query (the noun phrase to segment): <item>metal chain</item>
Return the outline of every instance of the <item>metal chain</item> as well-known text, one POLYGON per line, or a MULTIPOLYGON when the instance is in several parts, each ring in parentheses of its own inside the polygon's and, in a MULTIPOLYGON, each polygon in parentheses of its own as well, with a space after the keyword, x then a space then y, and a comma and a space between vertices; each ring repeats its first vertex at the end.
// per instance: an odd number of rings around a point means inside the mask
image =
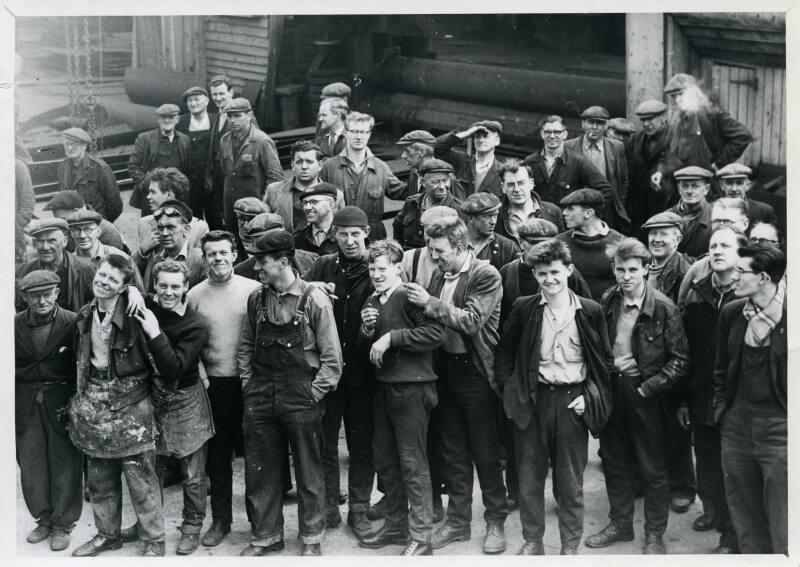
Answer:
POLYGON ((92 92, 91 57, 89 27, 89 17, 83 17, 84 53, 85 61, 84 84, 85 92, 83 104, 87 111, 87 127, 91 140, 89 150, 92 155, 97 154, 97 136, 95 118, 95 114, 96 100, 92 92))
POLYGON ((76 77, 77 73, 75 55, 75 43, 72 39, 76 30, 74 28, 74 22, 72 18, 65 18, 65 30, 67 70, 70 122, 72 126, 77 126, 77 100, 76 77))

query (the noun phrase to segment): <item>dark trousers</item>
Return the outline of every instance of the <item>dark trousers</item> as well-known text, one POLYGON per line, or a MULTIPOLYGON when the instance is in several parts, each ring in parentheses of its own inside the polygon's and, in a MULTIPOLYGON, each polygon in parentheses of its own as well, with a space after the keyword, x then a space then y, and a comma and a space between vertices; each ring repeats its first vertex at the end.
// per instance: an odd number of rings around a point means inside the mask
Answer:
POLYGON ((552 461, 554 482, 558 487, 558 515, 561 546, 577 548, 582 538, 584 514, 583 493, 583 475, 588 459, 588 431, 581 417, 566 407, 583 392, 581 385, 555 387, 539 384, 536 407, 528 427, 523 430, 515 427, 515 445, 520 484, 520 515, 524 540, 529 541, 542 541, 545 530, 545 484, 552 461))
MULTIPOLYGON (((427 443, 427 449, 429 469, 432 489, 432 497, 435 502, 441 503, 441 498, 445 483, 444 476, 442 472, 442 451, 441 430, 442 430, 440 405, 438 405, 431 411, 429 421, 427 443)), ((378 474, 379 481, 378 488, 382 489, 382 480, 378 474)), ((439 388, 437 385, 437 399, 439 394, 439 388)))
POLYGON ((83 455, 71 442, 62 424, 54 424, 45 406, 41 403, 35 403, 23 430, 16 432, 16 458, 20 468, 21 486, 24 500, 31 515, 42 525, 50 525, 70 531, 82 513, 82 484, 83 470, 82 465, 83 455))
POLYGON ((283 540, 284 471, 288 457, 285 447, 287 440, 293 455, 299 503, 298 514, 302 541, 307 544, 320 543, 325 526, 325 490, 322 466, 322 442, 321 405, 300 409, 287 409, 273 402, 276 398, 272 384, 254 380, 247 385, 244 400, 245 485, 246 503, 254 537, 253 545, 268 546, 283 540))
POLYGON ((725 475, 725 489, 732 522, 736 532, 741 553, 788 553, 788 483, 787 460, 787 419, 785 410, 764 411, 743 405, 739 406, 734 401, 734 405, 723 417, 721 429, 721 444, 722 468, 725 475))
POLYGON ((614 375, 612 379, 613 410, 606 426, 600 436, 600 443, 610 508, 609 518, 620 526, 632 526, 634 508, 635 486, 632 465, 638 460, 644 488, 645 532, 649 534, 662 535, 666 530, 669 511, 669 492, 667 471, 664 414, 659 397, 643 398, 636 389, 642 381, 638 378, 614 375))
POLYGON ((234 234, 238 232, 235 223, 233 227, 225 227, 225 219, 223 197, 224 175, 220 170, 221 166, 216 164, 213 167, 213 176, 212 191, 205 196, 204 209, 205 218, 210 230, 228 230, 234 234))
POLYGON ((216 434, 208 442, 206 469, 209 477, 211 492, 211 508, 212 518, 230 524, 232 520, 232 499, 233 469, 232 462, 236 449, 242 447, 242 424, 243 408, 241 384, 239 377, 210 377, 207 393, 209 398, 216 434))
POLYGON ((121 458, 107 459, 87 457, 88 476, 87 481, 94 514, 95 525, 100 535, 106 538, 115 539, 120 536, 122 513, 122 485, 121 478, 124 473, 128 487, 131 503, 136 514, 140 539, 147 541, 164 541, 164 523, 163 510, 156 467, 156 451, 147 452, 121 458))
POLYGON ((430 412, 438 402, 435 382, 396 384, 379 383, 376 388, 374 404, 375 427, 373 440, 376 470, 383 480, 387 503, 386 512, 386 525, 403 529, 407 526, 411 539, 426 543, 430 543, 433 529, 433 510, 431 486, 427 455, 427 441, 430 412))
POLYGON ((322 419, 324 442, 323 460, 326 494, 326 510, 331 511, 338 510, 338 501, 340 478, 338 446, 339 431, 343 420, 346 432, 346 439, 349 456, 348 487, 349 491, 349 509, 353 512, 366 512, 369 506, 375 473, 373 463, 372 441, 373 429, 373 400, 375 387, 373 383, 355 386, 340 382, 337 389, 325 395, 325 413, 322 419))
POLYGON ((442 438, 442 472, 447 482, 449 499, 446 522, 453 527, 469 527, 472 520, 473 462, 477 472, 485 509, 484 517, 487 522, 504 522, 508 512, 500 458, 496 411, 496 396, 489 385, 488 381, 470 361, 470 355, 445 355, 441 357, 442 365, 439 384, 439 402, 441 410, 442 438))
MULTIPOLYGON (((181 532, 185 534, 196 534, 200 532, 206 515, 207 484, 206 467, 208 442, 196 451, 177 460, 179 465, 183 488, 183 504, 181 532)), ((163 478, 169 458, 158 455, 157 462, 157 471, 163 487, 163 478)), ((163 500, 163 488, 162 490, 162 502, 163 500)))
POLYGON ((725 493, 725 481, 722 469, 721 456, 721 444, 719 428, 713 425, 704 425, 696 424, 693 420, 692 425, 692 432, 694 439, 696 462, 698 494, 702 501, 713 509, 713 513, 715 528, 721 534, 720 545, 737 549, 736 537, 731 520, 725 493))
POLYGON ((680 426, 675 416, 675 408, 671 406, 665 419, 665 423, 667 439, 667 456, 669 492, 671 498, 684 498, 695 501, 697 485, 694 462, 692 456, 692 438, 691 431, 680 426))
POLYGON ((501 436, 501 442, 505 455, 505 482, 508 494, 511 498, 518 499, 519 493, 519 489, 518 466, 516 462, 515 435, 515 427, 513 421, 506 417, 504 409, 502 405, 502 400, 498 400, 498 430, 501 436))

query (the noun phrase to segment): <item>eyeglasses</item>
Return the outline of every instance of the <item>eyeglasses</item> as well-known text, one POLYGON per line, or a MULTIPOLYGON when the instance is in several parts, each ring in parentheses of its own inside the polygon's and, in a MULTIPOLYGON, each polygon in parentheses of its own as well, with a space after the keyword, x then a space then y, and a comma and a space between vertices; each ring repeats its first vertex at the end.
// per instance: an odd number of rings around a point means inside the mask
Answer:
POLYGON ((565 130, 563 129, 559 129, 557 130, 542 130, 542 134, 547 137, 556 136, 558 136, 562 134, 565 130))
POLYGON ((756 272, 752 270, 747 270, 736 267, 736 272, 740 275, 747 273, 756 273, 756 272))
POLYGON ((74 226, 69 228, 70 232, 74 235, 78 236, 82 234, 90 234, 99 227, 96 225, 92 225, 88 226, 74 226))
POLYGON ((170 217, 178 217, 182 218, 186 220, 184 213, 180 209, 171 206, 167 206, 167 207, 156 209, 153 214, 154 218, 158 219, 163 215, 170 217))
POLYGON ((352 130, 348 129, 347 132, 352 134, 356 136, 365 136, 371 134, 371 130, 352 130))
POLYGON ((725 227, 731 227, 735 225, 736 223, 737 222, 731 219, 712 219, 711 221, 712 225, 715 224, 721 225, 725 227))
POLYGON ((774 239, 770 239, 757 237, 752 237, 749 239, 749 243, 754 244, 777 244, 778 240, 774 239))

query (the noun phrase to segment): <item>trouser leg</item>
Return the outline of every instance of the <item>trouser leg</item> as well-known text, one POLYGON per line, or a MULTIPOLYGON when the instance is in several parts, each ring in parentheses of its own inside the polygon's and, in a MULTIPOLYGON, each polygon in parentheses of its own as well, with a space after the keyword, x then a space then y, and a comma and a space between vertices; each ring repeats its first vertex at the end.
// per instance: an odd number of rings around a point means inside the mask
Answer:
POLYGON ((325 397, 325 413, 322 418, 323 440, 323 464, 326 499, 326 511, 333 513, 338 510, 338 500, 340 485, 340 468, 338 446, 339 435, 346 402, 346 386, 327 393, 325 397))
POLYGON ((207 442, 196 451, 180 460, 180 465, 183 482, 183 511, 182 515, 183 521, 181 529, 182 533, 191 534, 200 533, 206 513, 207 479, 205 469, 207 453, 207 442))
POLYGON ((206 470, 210 481, 211 495, 210 499, 212 518, 230 524, 232 520, 232 500, 233 468, 232 461, 236 447, 241 444, 242 434, 242 397, 241 384, 238 377, 209 377, 208 394, 215 426, 216 433, 208 442, 206 470))
POLYGON ((664 418, 667 441, 667 458, 669 493, 671 498, 683 498, 694 501, 697 493, 697 483, 694 464, 692 456, 691 430, 682 428, 675 416, 675 409, 670 403, 668 413, 664 418))
POLYGON ((50 498, 51 488, 51 479, 46 430, 46 426, 42 419, 48 419, 37 403, 25 423, 24 429, 16 431, 16 458, 20 468, 21 486, 24 500, 30 514, 39 524, 52 525, 51 517, 53 510, 50 498))
POLYGON ((720 431, 715 425, 693 425, 692 430, 695 446, 698 494, 703 501, 708 503, 713 509, 715 527, 721 535, 719 544, 737 549, 735 532, 731 522, 725 490, 725 479, 722 469, 720 431))
POLYGON ((374 386, 369 384, 346 388, 347 401, 344 412, 344 424, 346 433, 349 456, 348 486, 349 492, 349 509, 354 512, 364 512, 368 510, 370 498, 374 482, 375 472, 373 462, 372 440, 373 430, 373 408, 374 386))
POLYGON ((764 482, 763 489, 764 506, 766 510, 773 553, 788 554, 788 480, 787 457, 787 421, 785 415, 753 415, 753 438, 759 442, 754 445, 754 455, 762 470, 764 482))
POLYGON ((402 476, 393 419, 389 412, 393 407, 391 403, 392 389, 390 384, 378 383, 374 399, 374 429, 373 438, 375 461, 375 468, 384 485, 385 492, 383 497, 385 514, 385 524, 388 529, 408 529, 408 507, 407 496, 402 476))
POLYGON ((156 456, 155 451, 147 451, 147 452, 119 459, 122 471, 125 475, 129 491, 131 503, 137 517, 139 535, 143 541, 163 541, 164 535, 164 525, 163 506, 160 491, 160 483, 156 471, 156 456))
POLYGON ((542 433, 542 425, 543 419, 539 416, 545 409, 538 404, 527 426, 523 429, 515 427, 515 437, 516 463, 518 468, 519 488, 519 506, 523 537, 525 541, 542 541, 545 529, 545 521, 544 498, 545 484, 549 469, 549 456, 547 447, 544 441, 545 437, 542 433))
POLYGON ((286 432, 293 455, 297 482, 299 531, 303 544, 320 544, 325 527, 325 485, 322 467, 322 429, 320 408, 316 406, 309 409, 287 412, 281 415, 281 422, 286 432))
POLYGON ((122 487, 121 478, 122 470, 121 459, 104 459, 87 456, 87 480, 93 512, 95 525, 99 535, 105 538, 112 539, 119 539, 121 527, 122 487))

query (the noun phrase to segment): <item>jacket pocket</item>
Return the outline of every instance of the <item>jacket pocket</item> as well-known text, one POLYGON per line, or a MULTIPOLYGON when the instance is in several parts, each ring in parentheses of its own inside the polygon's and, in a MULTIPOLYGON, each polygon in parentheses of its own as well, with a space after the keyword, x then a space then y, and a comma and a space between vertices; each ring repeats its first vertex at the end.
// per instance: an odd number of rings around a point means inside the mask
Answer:
POLYGON ((383 198, 383 188, 379 185, 375 184, 367 189, 367 194, 370 198, 374 199, 378 199, 383 198))

